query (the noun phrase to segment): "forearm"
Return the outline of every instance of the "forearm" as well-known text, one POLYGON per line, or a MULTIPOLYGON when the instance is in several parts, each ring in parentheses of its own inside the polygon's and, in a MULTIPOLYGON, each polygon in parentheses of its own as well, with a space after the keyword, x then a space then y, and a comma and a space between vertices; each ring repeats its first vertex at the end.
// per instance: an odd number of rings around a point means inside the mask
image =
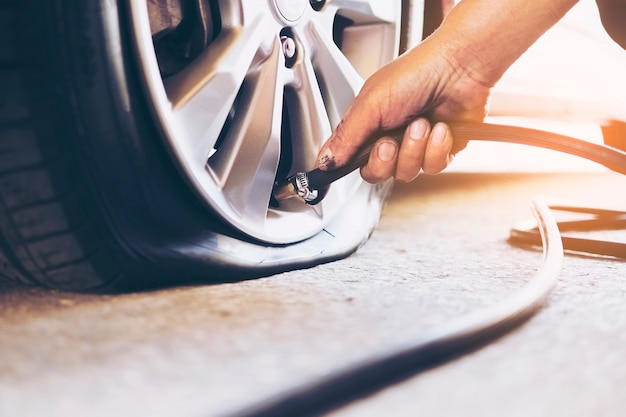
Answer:
POLYGON ((613 40, 626 49, 626 0, 596 0, 599 10, 603 25, 608 34, 613 38, 613 40))
POLYGON ((511 64, 521 56, 543 33, 557 22, 578 0, 463 0, 450 12, 440 27, 427 42, 432 42, 444 47, 449 56, 460 69, 479 82, 488 86, 493 86, 511 64))

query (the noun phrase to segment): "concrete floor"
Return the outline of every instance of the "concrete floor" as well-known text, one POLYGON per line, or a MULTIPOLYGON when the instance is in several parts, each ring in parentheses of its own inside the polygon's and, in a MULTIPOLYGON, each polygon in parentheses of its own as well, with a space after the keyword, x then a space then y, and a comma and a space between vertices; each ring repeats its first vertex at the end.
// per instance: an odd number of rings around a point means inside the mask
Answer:
MULTIPOLYGON (((582 174, 449 174, 421 178, 413 184, 397 188, 372 239, 351 258, 317 267, 237 284, 172 288, 160 291, 114 296, 90 296, 43 290, 0 280, 0 416, 224 416, 370 355, 511 294, 530 278, 541 263, 540 253, 514 248, 506 243, 510 225, 530 217, 529 201, 538 194, 584 203, 626 208, 626 178, 598 172, 582 174)), ((522 328, 483 349, 415 377, 332 413, 332 417, 416 416, 618 416, 626 413, 626 365, 626 265, 622 262, 568 256, 548 306, 522 328)), ((505 76, 496 88, 492 105, 492 115, 550 116, 576 122, 617 112, 623 117, 624 78, 619 68, 626 56, 605 51, 606 40, 596 43, 597 34, 580 33, 587 20, 597 17, 581 6, 532 48, 505 76), (546 95, 561 97, 563 101, 545 100, 546 95)), ((480 169, 499 160, 482 155, 480 169)))
MULTIPOLYGON (((80 295, 37 289, 0 281, 0 416, 202 416, 225 415, 391 346, 411 336, 506 297, 521 286, 541 264, 541 253, 514 248, 506 243, 510 225, 530 217, 529 200, 539 194, 578 202, 626 208, 625 178, 609 173, 565 174, 448 174, 422 178, 410 185, 397 188, 372 239, 351 258, 317 267, 236 284, 171 288, 153 292, 111 296, 80 295)), ((614 416, 626 413, 626 365, 626 266, 621 262, 567 256, 561 278, 545 309, 517 331, 479 351, 419 375, 333 413, 332 417, 429 415, 434 416, 614 416)))

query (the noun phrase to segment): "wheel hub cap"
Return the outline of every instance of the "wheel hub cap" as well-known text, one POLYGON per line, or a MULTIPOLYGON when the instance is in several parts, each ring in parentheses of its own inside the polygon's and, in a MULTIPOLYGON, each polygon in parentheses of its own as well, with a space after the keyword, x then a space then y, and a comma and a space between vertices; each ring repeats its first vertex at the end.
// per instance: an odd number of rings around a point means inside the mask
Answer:
POLYGON ((288 22, 292 23, 297 21, 303 16, 305 11, 308 4, 308 0, 273 0, 274 6, 278 13, 282 18, 288 22))

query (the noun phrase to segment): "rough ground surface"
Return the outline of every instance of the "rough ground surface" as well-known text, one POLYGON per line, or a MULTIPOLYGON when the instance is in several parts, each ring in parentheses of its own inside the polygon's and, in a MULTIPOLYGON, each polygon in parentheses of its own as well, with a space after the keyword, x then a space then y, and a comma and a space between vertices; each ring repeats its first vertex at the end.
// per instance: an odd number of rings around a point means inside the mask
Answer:
MULTIPOLYGON (((421 178, 412 185, 397 188, 372 239, 351 258, 313 268, 236 284, 186 287, 115 296, 90 296, 47 291, 0 281, 0 416, 170 416, 221 416, 383 349, 445 321, 502 299, 523 285, 541 263, 541 253, 514 248, 506 243, 510 225, 530 217, 529 202, 535 194, 554 196, 571 201, 626 208, 626 179, 612 174, 479 175, 454 173, 421 178)), ((626 365, 626 265, 621 262, 567 256, 561 278, 545 309, 519 330, 482 350, 417 376, 332 414, 336 417, 369 416, 462 416, 614 416, 626 413, 626 365)))

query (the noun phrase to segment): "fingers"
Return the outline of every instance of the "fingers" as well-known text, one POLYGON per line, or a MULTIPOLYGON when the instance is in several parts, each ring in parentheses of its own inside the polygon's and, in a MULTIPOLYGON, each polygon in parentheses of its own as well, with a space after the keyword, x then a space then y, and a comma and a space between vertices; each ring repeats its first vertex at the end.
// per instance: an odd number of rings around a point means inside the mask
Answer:
POLYGON ((382 138, 377 141, 371 153, 367 164, 361 168, 361 176, 367 181, 374 184, 382 182, 388 179, 394 175, 399 146, 397 141, 391 138, 382 138))
POLYGON ((393 177, 400 182, 409 182, 416 178, 421 171, 430 174, 437 174, 447 167, 451 159, 450 153, 453 145, 453 138, 449 127, 444 123, 437 123, 432 128, 427 119, 421 118, 411 122, 405 131, 401 145, 391 138, 383 138, 377 141, 373 149, 367 164, 361 170, 361 176, 370 183, 379 183, 393 177))
POLYGON ((420 118, 410 123, 404 134, 395 174, 395 178, 400 182, 409 182, 416 178, 421 170, 426 150, 431 129, 430 124, 426 119, 420 118))
POLYGON ((450 155, 454 142, 450 128, 444 123, 440 122, 435 124, 429 137, 428 143, 422 165, 422 170, 427 174, 437 174, 447 167, 451 159, 450 155))

